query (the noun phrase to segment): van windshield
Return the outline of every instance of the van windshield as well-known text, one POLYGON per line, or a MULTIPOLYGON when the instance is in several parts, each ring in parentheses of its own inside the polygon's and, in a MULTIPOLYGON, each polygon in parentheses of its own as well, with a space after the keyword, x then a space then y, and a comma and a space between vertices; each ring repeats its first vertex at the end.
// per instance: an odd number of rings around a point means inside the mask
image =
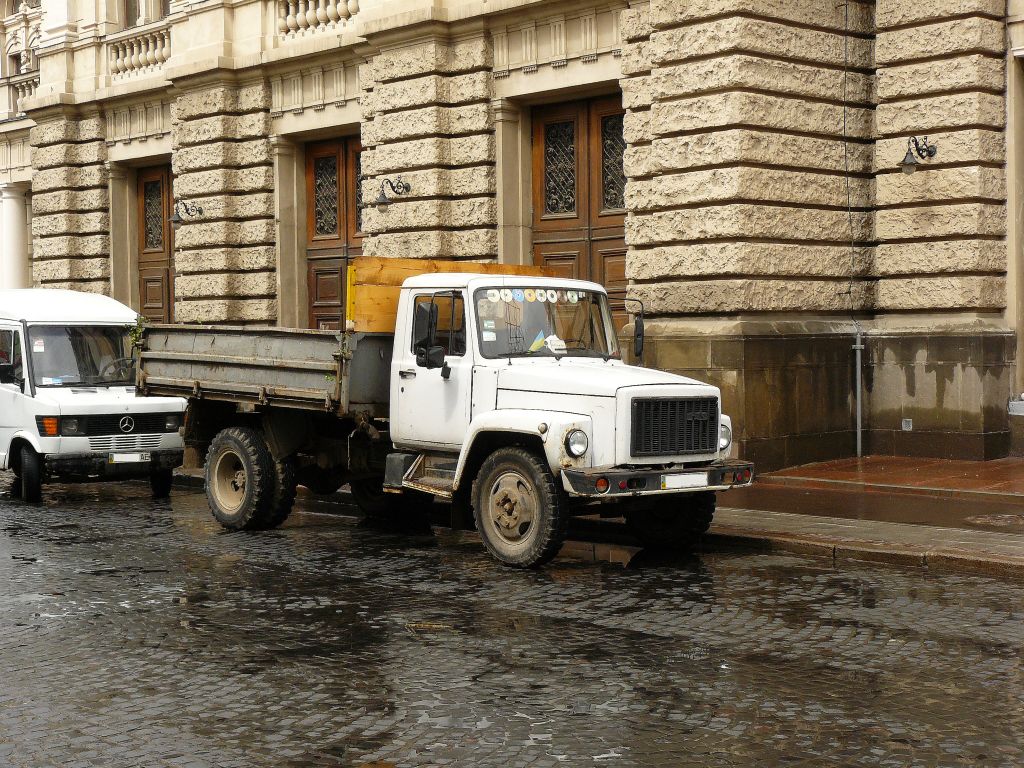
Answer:
POLYGON ((502 287, 478 289, 474 294, 481 351, 486 358, 563 356, 613 358, 618 359, 620 355, 606 296, 603 292, 563 288, 502 287))
POLYGON ((29 327, 29 352, 35 385, 41 387, 80 385, 127 385, 135 382, 135 365, 126 328, 121 326, 38 325, 29 327))

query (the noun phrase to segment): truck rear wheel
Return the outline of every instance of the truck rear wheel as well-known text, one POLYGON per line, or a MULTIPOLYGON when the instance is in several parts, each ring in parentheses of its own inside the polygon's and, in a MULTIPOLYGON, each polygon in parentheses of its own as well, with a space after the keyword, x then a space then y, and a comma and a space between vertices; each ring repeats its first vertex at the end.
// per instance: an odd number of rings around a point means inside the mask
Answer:
POLYGON ((535 454, 525 449, 509 447, 496 450, 482 465, 473 486, 473 502, 475 523, 487 549, 497 560, 510 567, 533 568, 548 562, 558 553, 566 537, 568 522, 568 512, 563 496, 546 464, 535 454))
POLYGON ((690 549, 696 545, 701 535, 707 532, 711 524, 716 506, 716 494, 712 491, 689 494, 680 498, 671 496, 670 500, 658 499, 652 507, 628 511, 625 516, 627 526, 645 548, 661 550, 672 549, 690 549))
POLYGON ((295 460, 290 457, 280 460, 271 458, 274 474, 274 488, 269 509, 261 527, 269 529, 278 527, 286 521, 293 509, 296 496, 295 460))
POLYGON ((28 503, 37 503, 41 502, 42 482, 42 457, 29 446, 22 446, 20 458, 20 487, 22 500, 28 503))
POLYGON ((274 462, 262 436, 258 431, 248 428, 231 427, 218 433, 210 445, 204 469, 207 497, 211 511, 220 524, 230 530, 254 530, 265 526, 272 509, 276 483, 274 462))

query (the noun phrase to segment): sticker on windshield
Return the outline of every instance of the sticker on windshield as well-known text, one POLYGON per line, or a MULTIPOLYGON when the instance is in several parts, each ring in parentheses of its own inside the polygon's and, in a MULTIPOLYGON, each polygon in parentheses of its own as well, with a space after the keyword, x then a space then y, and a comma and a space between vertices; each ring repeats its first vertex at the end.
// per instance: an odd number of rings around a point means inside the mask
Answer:
POLYGON ((44 340, 38 339, 33 341, 33 353, 41 353, 45 352, 45 347, 44 340))
POLYGON ((494 342, 497 340, 497 336, 496 332, 492 331, 486 331, 486 330, 482 332, 482 340, 485 342, 494 342))
POLYGON ((576 291, 569 290, 566 295, 568 302, 572 304, 577 303, 578 299, 578 295, 576 291))
POLYGON ((547 292, 543 289, 539 289, 535 291, 536 301, 541 302, 547 302, 547 292))
POLYGON ((550 302, 555 303, 558 301, 558 292, 552 289, 548 289, 546 293, 547 300, 550 302))
POLYGON ((534 290, 530 289, 524 289, 524 295, 526 302, 534 302, 536 297, 534 290))
POLYGON ((512 302, 513 296, 511 289, 506 289, 501 290, 501 297, 502 301, 506 302, 512 302))
POLYGON ((487 297, 490 302, 496 303, 501 300, 501 296, 499 290, 495 289, 491 289, 487 291, 487 297))
POLYGON ((494 330, 496 326, 494 320, 483 320, 483 328, 489 330, 494 330))
POLYGON ((513 289, 512 294, 515 301, 519 302, 523 302, 525 297, 525 291, 522 289, 513 289))

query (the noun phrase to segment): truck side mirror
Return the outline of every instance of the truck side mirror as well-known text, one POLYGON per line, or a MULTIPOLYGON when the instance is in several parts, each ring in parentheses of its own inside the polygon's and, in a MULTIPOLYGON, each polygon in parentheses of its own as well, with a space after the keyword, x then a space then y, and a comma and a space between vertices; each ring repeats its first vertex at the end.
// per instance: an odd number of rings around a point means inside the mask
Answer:
POLYGON ((445 363, 445 351, 443 347, 439 346, 432 346, 428 348, 422 347, 417 348, 416 355, 416 366, 432 369, 442 368, 445 363))
POLYGON ((645 330, 644 327, 644 319, 642 314, 636 316, 634 323, 633 335, 634 349, 634 358, 642 363, 643 359, 644 343, 645 330))

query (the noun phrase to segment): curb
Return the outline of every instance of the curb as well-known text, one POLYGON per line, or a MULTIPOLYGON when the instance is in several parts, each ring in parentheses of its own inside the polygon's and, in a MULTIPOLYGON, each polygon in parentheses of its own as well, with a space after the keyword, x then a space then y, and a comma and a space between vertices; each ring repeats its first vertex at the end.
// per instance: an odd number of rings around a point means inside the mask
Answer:
POLYGON ((866 491, 906 496, 919 496, 949 499, 999 501, 1014 505, 1024 506, 1024 494, 1009 493, 1001 491, 990 491, 922 486, 913 486, 845 480, 791 476, 775 476, 768 474, 757 477, 758 483, 768 486, 807 490, 866 491))
POLYGON ((746 532, 741 529, 713 525, 711 532, 705 536, 700 551, 705 552, 726 547, 822 556, 830 559, 837 565, 844 563, 879 563, 902 566, 923 567, 935 572, 956 572, 1005 577, 1024 580, 1024 558, 1006 557, 954 549, 937 548, 933 549, 909 545, 794 536, 761 531, 746 532))

